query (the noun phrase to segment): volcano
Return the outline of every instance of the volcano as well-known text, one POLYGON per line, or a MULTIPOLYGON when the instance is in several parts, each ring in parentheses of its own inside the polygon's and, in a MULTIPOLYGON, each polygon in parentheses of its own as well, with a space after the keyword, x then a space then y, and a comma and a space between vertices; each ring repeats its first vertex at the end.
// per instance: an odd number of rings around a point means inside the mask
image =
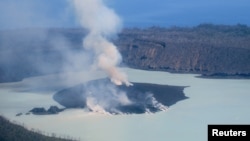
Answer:
POLYGON ((145 83, 138 83, 132 82, 134 86, 117 85, 113 84, 107 77, 102 79, 92 80, 85 83, 61 90, 54 94, 53 99, 66 108, 84 108, 94 112, 101 112, 113 114, 134 114, 153 113, 161 111, 167 110, 168 107, 173 105, 177 102, 188 98, 183 92, 185 86, 174 86, 164 85, 145 83))

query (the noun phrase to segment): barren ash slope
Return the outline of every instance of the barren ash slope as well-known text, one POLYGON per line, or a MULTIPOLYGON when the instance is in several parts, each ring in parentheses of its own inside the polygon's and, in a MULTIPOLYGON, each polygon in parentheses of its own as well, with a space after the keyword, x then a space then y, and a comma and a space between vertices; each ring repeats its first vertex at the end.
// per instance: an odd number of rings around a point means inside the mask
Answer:
POLYGON ((53 97, 55 101, 67 108, 83 108, 90 111, 95 112, 107 114, 134 114, 153 113, 167 110, 169 106, 171 106, 181 100, 188 99, 183 92, 185 87, 179 86, 172 86, 155 84, 143 83, 133 83, 133 86, 120 85, 116 85, 107 78, 90 81, 86 83, 77 85, 69 88, 64 89, 55 93, 53 97))

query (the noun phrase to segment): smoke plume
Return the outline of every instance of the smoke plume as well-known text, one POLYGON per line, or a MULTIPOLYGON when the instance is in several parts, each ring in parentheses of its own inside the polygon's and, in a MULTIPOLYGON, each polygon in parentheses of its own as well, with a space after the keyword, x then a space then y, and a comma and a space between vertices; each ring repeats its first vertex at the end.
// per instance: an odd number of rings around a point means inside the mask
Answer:
POLYGON ((82 27, 88 30, 88 35, 84 39, 83 44, 84 48, 93 50, 95 54, 95 61, 94 65, 98 68, 104 70, 109 77, 111 81, 117 85, 121 85, 124 84, 128 86, 132 85, 127 79, 126 74, 120 70, 117 66, 121 62, 122 58, 119 52, 116 47, 109 39, 116 35, 121 28, 121 20, 112 9, 108 8, 103 2, 103 0, 74 0, 73 2, 77 16, 79 20, 82 27))

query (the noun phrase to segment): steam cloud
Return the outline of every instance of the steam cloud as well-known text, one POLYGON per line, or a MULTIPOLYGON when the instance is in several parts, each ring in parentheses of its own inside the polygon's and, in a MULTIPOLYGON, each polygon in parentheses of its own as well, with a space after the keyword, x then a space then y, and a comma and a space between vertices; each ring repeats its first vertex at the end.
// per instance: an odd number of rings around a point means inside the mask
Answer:
MULTIPOLYGON (((24 81, 23 85, 18 85, 14 90, 21 91, 34 91, 43 93, 49 91, 59 91, 57 97, 58 102, 63 95, 60 91, 63 88, 78 84, 88 78, 83 78, 81 73, 75 73, 89 68, 92 63, 92 52, 86 50, 88 49, 94 52, 96 60, 94 66, 105 71, 110 78, 106 80, 96 80, 91 82, 85 83, 75 91, 69 91, 69 95, 59 103, 63 105, 63 100, 72 102, 74 108, 76 103, 80 100, 79 108, 83 106, 93 112, 121 114, 129 110, 143 112, 145 108, 149 112, 154 112, 156 109, 163 110, 167 108, 157 101, 152 94, 145 94, 132 90, 136 89, 136 85, 132 87, 125 87, 132 85, 127 79, 126 74, 120 70, 118 66, 122 58, 115 45, 110 40, 118 33, 121 28, 121 19, 117 16, 113 10, 106 7, 102 0, 70 0, 70 4, 74 5, 77 16, 83 28, 87 29, 88 33, 83 42, 84 49, 78 47, 79 39, 70 40, 67 36, 84 35, 86 30, 77 32, 77 34, 71 34, 71 30, 53 29, 33 29, 37 24, 33 23, 35 15, 42 15, 47 12, 36 10, 43 9, 40 4, 30 0, 28 8, 24 8, 15 3, 7 1, 6 5, 11 5, 11 12, 7 9, 3 7, 4 13, 11 14, 7 17, 13 19, 19 18, 21 22, 17 22, 5 25, 15 25, 20 28, 27 27, 31 28, 17 30, 1 31, 0 42, 0 73, 5 75, 0 76, 0 81, 6 82, 11 81, 24 81), (36 78, 23 80, 24 78, 42 74, 57 74, 53 77, 49 76, 42 79, 36 78), (120 89, 124 87, 127 89, 131 88, 131 91, 120 89), (79 90, 77 96, 73 95, 79 90), (124 84, 127 86, 116 86, 124 84), (81 74, 81 80, 78 78, 81 74), (12 9, 17 10, 12 12, 12 9)), ((37 16, 38 20, 34 20, 42 25, 46 23, 51 23, 51 19, 47 19, 47 17, 41 18, 37 16)), ((96 74, 88 73, 90 77, 96 74)), ((67 15, 63 13, 62 15, 67 15)))
POLYGON ((127 75, 116 66, 121 62, 122 58, 115 45, 107 39, 112 37, 117 34, 117 33, 121 27, 121 21, 114 11, 106 6, 105 5, 102 0, 74 0, 73 2, 77 16, 79 20, 82 27, 88 30, 88 34, 85 38, 83 42, 84 48, 88 49, 92 49, 96 55, 95 66, 105 71, 109 77, 111 81, 117 85, 121 85, 124 84, 128 86, 132 85, 127 79, 127 75))

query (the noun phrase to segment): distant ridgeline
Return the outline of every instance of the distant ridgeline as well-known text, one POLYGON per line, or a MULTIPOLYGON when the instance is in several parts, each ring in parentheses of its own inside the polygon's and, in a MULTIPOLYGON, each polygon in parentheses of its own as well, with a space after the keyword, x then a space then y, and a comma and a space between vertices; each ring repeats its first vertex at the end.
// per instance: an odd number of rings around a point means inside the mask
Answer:
MULTIPOLYGON (((168 28, 154 27, 142 29, 138 28, 131 28, 123 30, 114 41, 118 47, 122 55, 124 63, 130 67, 142 69, 159 70, 174 72, 189 73, 199 73, 208 76, 217 76, 221 77, 230 76, 243 77, 245 78, 250 76, 250 27, 240 24, 232 26, 225 25, 202 24, 195 27, 172 27, 168 28)), ((0 31, 0 82, 15 81, 19 81, 26 77, 45 74, 54 73, 65 71, 66 66, 72 64, 75 58, 69 57, 71 53, 85 51, 82 47, 82 37, 86 35, 86 31, 82 29, 69 29, 59 28, 57 29, 33 29, 7 30, 0 31), (69 61, 69 64, 64 63, 69 61)))
POLYGON ((125 29, 120 35, 117 43, 123 56, 123 61, 131 67, 143 69, 160 70, 172 72, 191 73, 199 73, 208 76, 221 76, 223 77, 228 76, 245 77, 250 76, 250 27, 243 25, 230 26, 222 25, 203 24, 196 27, 188 28, 189 27, 184 28, 178 27, 166 28, 154 27, 146 29, 125 29))

